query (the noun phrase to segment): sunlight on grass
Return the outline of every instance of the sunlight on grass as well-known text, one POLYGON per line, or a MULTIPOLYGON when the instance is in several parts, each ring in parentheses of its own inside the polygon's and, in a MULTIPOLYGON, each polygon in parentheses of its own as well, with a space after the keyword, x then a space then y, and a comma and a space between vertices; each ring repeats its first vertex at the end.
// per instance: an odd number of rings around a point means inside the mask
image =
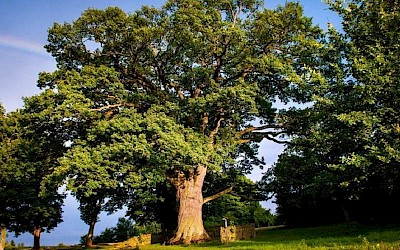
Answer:
MULTIPOLYGON (((263 249, 268 250, 301 250, 305 249, 322 250, 350 249, 387 250, 396 250, 400 249, 400 226, 388 226, 382 227, 364 226, 357 224, 341 224, 337 225, 305 228, 286 228, 261 230, 257 231, 257 235, 254 239, 234 242, 235 243, 222 244, 218 241, 214 241, 200 244, 194 244, 187 246, 165 246, 157 244, 148 246, 142 246, 138 249, 147 250, 185 250, 189 249, 206 250, 228 249, 237 250, 263 249)), ((54 250, 81 250, 82 248, 78 246, 71 247, 59 246, 60 247, 43 248, 54 250)), ((98 246, 94 249, 116 249, 112 246, 98 246)), ((17 248, 5 248, 8 249, 19 249, 17 248)))
POLYGON ((356 224, 341 224, 339 225, 318 227, 287 229, 278 229, 257 231, 257 237, 251 240, 241 241, 228 244, 222 244, 218 242, 213 242, 187 246, 166 246, 156 245, 141 247, 141 249, 148 250, 173 250, 196 249, 208 250, 209 249, 235 249, 239 250, 256 249, 274 249, 278 250, 289 249, 364 249, 400 249, 400 227, 387 227, 383 228, 363 226, 356 224))

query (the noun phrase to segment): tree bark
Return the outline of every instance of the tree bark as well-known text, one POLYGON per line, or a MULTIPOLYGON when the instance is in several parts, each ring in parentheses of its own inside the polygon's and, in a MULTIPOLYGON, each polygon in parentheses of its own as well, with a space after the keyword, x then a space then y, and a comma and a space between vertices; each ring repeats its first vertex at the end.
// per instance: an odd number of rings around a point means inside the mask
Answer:
POLYGON ((4 224, 1 224, 0 229, 1 238, 0 239, 0 250, 4 250, 5 248, 6 240, 6 236, 7 232, 6 227, 4 224))
POLYGON ((85 247, 88 248, 92 248, 93 246, 93 239, 94 231, 96 220, 92 220, 89 225, 89 229, 86 239, 85 247))
POLYGON ((207 169, 203 166, 199 165, 188 174, 181 171, 174 174, 174 176, 169 178, 169 179, 176 189, 176 197, 179 205, 178 212, 178 223, 176 232, 173 238, 169 240, 169 244, 187 244, 199 242, 209 241, 210 237, 204 228, 202 216, 202 207, 204 202, 202 193, 202 189, 207 169))
POLYGON ((39 250, 40 248, 40 240, 41 232, 41 228, 40 226, 36 226, 35 225, 33 234, 34 236, 34 241, 33 248, 31 249, 35 250, 39 250))

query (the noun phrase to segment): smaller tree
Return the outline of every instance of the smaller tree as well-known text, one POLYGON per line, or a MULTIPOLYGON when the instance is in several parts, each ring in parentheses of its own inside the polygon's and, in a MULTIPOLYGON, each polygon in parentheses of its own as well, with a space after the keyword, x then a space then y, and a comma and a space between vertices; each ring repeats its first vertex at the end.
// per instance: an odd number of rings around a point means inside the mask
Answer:
POLYGON ((1 202, 5 202, 5 215, 6 221, 11 231, 15 232, 17 236, 22 233, 31 232, 34 236, 34 240, 33 249, 40 249, 40 235, 42 231, 49 231, 56 227, 62 220, 62 208, 64 195, 58 193, 58 188, 54 185, 50 185, 42 186, 42 182, 55 166, 57 158, 62 154, 64 146, 63 138, 54 137, 54 129, 59 129, 59 127, 51 127, 48 125, 58 120, 48 118, 45 114, 39 112, 44 108, 48 108, 51 103, 49 99, 38 100, 36 97, 25 100, 25 108, 13 113, 7 115, 10 129, 8 136, 1 148, 2 154, 1 158, 5 160, 2 165, 2 177, 6 178, 5 192, 0 192, 6 198, 1 202))
POLYGON ((9 127, 7 123, 7 118, 5 114, 5 109, 0 102, 0 184, 1 182, 0 189, 0 246, 0 250, 4 250, 6 242, 7 227, 9 223, 10 217, 6 204, 9 196, 8 189, 7 190, 8 177, 10 173, 8 166, 8 159, 10 159, 10 154, 8 150, 10 142, 10 131, 9 127))

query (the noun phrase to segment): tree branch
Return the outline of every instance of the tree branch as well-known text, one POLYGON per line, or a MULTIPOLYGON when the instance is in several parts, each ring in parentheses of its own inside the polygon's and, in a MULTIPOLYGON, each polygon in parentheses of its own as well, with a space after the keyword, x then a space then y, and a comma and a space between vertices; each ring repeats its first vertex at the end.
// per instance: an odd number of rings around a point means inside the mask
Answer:
POLYGON ((179 88, 178 93, 179 98, 182 100, 186 99, 185 98, 181 88, 179 88))
POLYGON ((224 59, 223 59, 227 52, 228 48, 230 45, 230 39, 223 44, 224 45, 223 50, 219 56, 216 53, 215 55, 216 61, 216 65, 215 70, 213 76, 214 81, 217 82, 218 82, 220 73, 223 65, 224 59))
POLYGON ((206 128, 207 128, 208 122, 208 113, 206 112, 204 112, 202 120, 202 130, 203 134, 206 128))
POLYGON ((283 127, 280 125, 272 125, 268 124, 268 125, 259 126, 259 127, 252 126, 245 129, 236 133, 236 136, 239 137, 240 137, 245 134, 254 131, 258 131, 266 129, 279 129, 283 127))
POLYGON ((275 194, 275 192, 274 192, 270 195, 261 195, 254 197, 246 195, 239 194, 235 192, 232 192, 232 195, 242 198, 245 200, 250 201, 267 201, 273 198, 275 194))
POLYGON ((233 80, 246 77, 248 74, 249 73, 252 71, 251 68, 246 68, 242 70, 242 71, 235 75, 225 79, 224 81, 226 82, 233 81, 233 80))
POLYGON ((209 138, 210 136, 210 144, 212 144, 214 142, 215 138, 218 133, 221 123, 222 119, 223 121, 224 119, 222 116, 218 121, 216 126, 214 130, 211 132, 209 138))
POLYGON ((267 135, 266 137, 265 135, 265 139, 270 140, 276 143, 281 144, 291 144, 291 142, 289 141, 281 141, 267 135))
POLYGON ((198 98, 201 92, 201 88, 199 86, 197 87, 196 88, 194 92, 194 96, 193 94, 194 98, 198 98))
POLYGON ((266 139, 274 142, 280 144, 292 144, 288 141, 282 141, 275 138, 276 137, 280 135, 287 134, 288 134, 288 132, 284 130, 278 131, 263 131, 261 130, 270 129, 282 129, 282 125, 263 125, 265 126, 256 127, 252 126, 245 129, 236 133, 236 135, 239 140, 239 144, 243 144, 252 141, 256 142, 260 142, 264 139, 266 139), (246 136, 243 138, 244 135, 249 134, 247 133, 251 133, 250 135, 246 136))
POLYGON ((230 187, 220 192, 208 197, 204 198, 203 203, 204 204, 217 198, 221 197, 221 196, 231 192, 233 190, 233 186, 231 187, 230 187))
POLYGON ((130 103, 124 103, 126 104, 120 103, 116 104, 115 104, 104 106, 99 108, 91 109, 91 111, 103 111, 105 110, 114 108, 119 107, 125 106, 128 107, 134 107, 134 104, 130 103))

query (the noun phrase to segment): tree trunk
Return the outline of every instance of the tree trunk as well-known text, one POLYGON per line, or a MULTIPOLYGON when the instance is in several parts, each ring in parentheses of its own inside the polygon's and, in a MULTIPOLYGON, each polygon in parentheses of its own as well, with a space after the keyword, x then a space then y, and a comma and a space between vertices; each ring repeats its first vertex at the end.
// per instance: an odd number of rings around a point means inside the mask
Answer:
POLYGON ((341 206, 343 213, 346 223, 349 223, 350 221, 350 217, 348 212, 345 207, 343 203, 341 203, 341 206))
POLYGON ((86 239, 85 247, 88 248, 92 248, 93 246, 93 239, 94 231, 96 220, 93 220, 90 222, 89 229, 86 239))
POLYGON ((34 238, 34 244, 32 249, 35 250, 39 250, 40 248, 40 243, 41 227, 39 226, 35 226, 34 229, 34 234, 33 232, 34 238))
POLYGON ((4 250, 5 248, 6 240, 6 236, 7 232, 6 227, 4 224, 1 224, 0 229, 1 238, 0 239, 0 250, 4 250))
POLYGON ((207 168, 203 166, 198 166, 197 168, 189 172, 189 174, 180 171, 175 173, 172 178, 171 175, 169 179, 176 189, 176 197, 179 205, 178 214, 178 223, 176 232, 173 238, 169 240, 169 244, 188 244, 198 242, 210 241, 210 238, 203 225, 202 212, 203 201, 202 189, 207 168))

